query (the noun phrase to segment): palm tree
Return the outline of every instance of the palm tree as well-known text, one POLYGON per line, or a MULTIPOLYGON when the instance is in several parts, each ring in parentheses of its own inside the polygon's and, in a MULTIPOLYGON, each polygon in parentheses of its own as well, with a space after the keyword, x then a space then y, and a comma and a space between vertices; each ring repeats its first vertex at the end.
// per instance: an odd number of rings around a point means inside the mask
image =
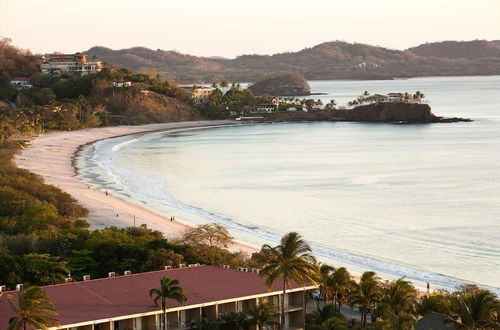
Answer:
POLYGON ((381 299, 377 307, 373 312, 375 317, 379 319, 379 322, 389 329, 410 329, 416 320, 415 316, 416 312, 415 306, 416 306, 418 291, 410 282, 402 278, 391 282, 386 282, 381 291, 381 299))
POLYGON ((482 328, 493 329, 499 326, 500 316, 500 301, 493 292, 487 290, 481 289, 474 285, 466 285, 459 291, 451 295, 451 304, 453 315, 456 318, 460 319, 460 323, 467 328, 478 329, 482 328))
POLYGON ((248 311, 249 319, 247 323, 249 325, 257 325, 258 329, 264 329, 271 326, 277 325, 279 324, 278 317, 278 313, 275 307, 267 302, 262 302, 257 305, 252 309, 248 311))
POLYGON ((350 274, 345 267, 339 267, 332 272, 327 281, 327 285, 330 289, 332 293, 331 295, 332 303, 335 307, 338 303, 339 312, 341 307, 345 302, 348 296, 350 289, 352 286, 352 279, 350 274))
POLYGON ((387 287, 383 290, 382 303, 387 305, 394 314, 394 315, 398 316, 401 312, 416 313, 415 307, 418 293, 417 289, 408 281, 401 278, 397 280, 389 283, 387 287))
POLYGON ((283 279, 282 287, 283 291, 281 298, 281 328, 284 328, 284 300, 287 287, 290 287, 290 280, 294 281, 299 284, 307 282, 316 283, 317 273, 318 271, 315 263, 315 259, 312 255, 310 246, 305 242, 297 232, 291 232, 283 236, 279 245, 273 248, 265 247, 270 249, 270 259, 267 264, 262 270, 261 275, 268 275, 266 285, 270 291, 275 281, 279 278, 283 279))
POLYGON ((307 324, 308 328, 310 328, 314 330, 319 329, 331 329, 333 324, 338 323, 345 325, 344 316, 339 312, 336 309, 332 304, 327 304, 319 310, 307 315, 307 324))
POLYGON ((154 288, 149 291, 149 295, 151 296, 155 295, 154 301, 157 306, 158 304, 158 300, 161 300, 161 306, 163 313, 163 318, 162 325, 163 329, 166 329, 167 316, 166 312, 167 308, 166 303, 167 298, 174 299, 179 302, 183 302, 187 300, 182 288, 179 285, 179 281, 175 279, 171 279, 170 277, 164 276, 160 281, 160 289, 154 288))
POLYGON ((362 274, 359 283, 353 283, 353 290, 349 298, 350 305, 359 304, 362 310, 361 321, 361 325, 363 329, 366 326, 367 320, 367 312, 369 307, 373 307, 378 298, 380 290, 379 283, 378 284, 379 279, 375 272, 371 271, 367 271, 362 274))
POLYGON ((57 314, 54 306, 43 289, 37 286, 32 286, 25 289, 20 289, 18 302, 16 303, 12 295, 8 295, 7 298, 9 304, 16 315, 9 320, 8 330, 17 330, 26 329, 28 325, 32 328, 45 330, 50 327, 58 325, 57 314))
POLYGON ((327 264, 322 264, 318 266, 319 270, 318 277, 320 294, 317 300, 317 310, 319 311, 320 307, 319 306, 319 302, 321 297, 324 297, 325 299, 326 300, 331 298, 330 293, 331 292, 330 287, 330 281, 329 281, 331 273, 335 270, 334 269, 333 267, 327 264))

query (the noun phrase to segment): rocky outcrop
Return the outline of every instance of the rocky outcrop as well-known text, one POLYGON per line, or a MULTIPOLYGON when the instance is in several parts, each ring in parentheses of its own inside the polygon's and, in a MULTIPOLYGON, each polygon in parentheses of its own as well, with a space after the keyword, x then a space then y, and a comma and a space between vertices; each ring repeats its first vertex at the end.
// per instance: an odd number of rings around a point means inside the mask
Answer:
POLYGON ((347 110, 324 111, 296 112, 285 112, 268 114, 264 115, 266 120, 281 121, 349 121, 372 122, 393 122, 416 123, 432 123, 445 122, 470 121, 470 119, 456 118, 446 118, 435 116, 432 112, 430 106, 426 104, 387 103, 378 103, 369 105, 359 106, 353 109, 347 110))
POLYGON ((311 93, 310 87, 307 81, 302 74, 298 73, 289 73, 262 80, 255 83, 249 87, 255 95, 259 96, 261 95, 268 94, 278 96, 295 96, 310 95, 311 93))

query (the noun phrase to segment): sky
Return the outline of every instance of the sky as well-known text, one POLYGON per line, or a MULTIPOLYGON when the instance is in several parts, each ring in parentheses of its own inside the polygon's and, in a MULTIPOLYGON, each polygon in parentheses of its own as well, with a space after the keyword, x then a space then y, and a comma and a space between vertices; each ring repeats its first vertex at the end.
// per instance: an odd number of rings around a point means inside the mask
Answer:
POLYGON ((39 53, 84 51, 95 45, 118 49, 140 46, 154 49, 173 50, 199 56, 222 56, 231 58, 243 54, 271 54, 289 51, 296 51, 328 41, 340 40, 363 43, 397 49, 404 49, 424 43, 447 40, 500 39, 500 0, 275 0, 184 0, 180 1, 164 0, 87 0, 83 1, 43 0, 0 0, 0 37, 12 39, 13 45, 39 53))

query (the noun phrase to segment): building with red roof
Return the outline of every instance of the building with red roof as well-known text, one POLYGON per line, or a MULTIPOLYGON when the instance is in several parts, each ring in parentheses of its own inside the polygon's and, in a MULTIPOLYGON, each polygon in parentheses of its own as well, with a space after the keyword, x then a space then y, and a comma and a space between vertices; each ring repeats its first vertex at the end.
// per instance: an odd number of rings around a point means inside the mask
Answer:
MULTIPOLYGON (((282 290, 282 282, 278 280, 269 291, 266 286, 266 278, 259 275, 257 270, 249 271, 245 268, 231 269, 224 267, 190 265, 192 266, 152 272, 134 274, 48 286, 43 287, 58 312, 60 325, 57 329, 80 330, 140 330, 159 329, 160 324, 161 308, 155 305, 149 294, 150 289, 159 287, 161 277, 166 276, 178 280, 187 298, 186 302, 180 303, 171 299, 167 299, 167 321, 170 329, 178 329, 189 328, 191 324, 196 324, 204 318, 217 319, 222 315, 232 312, 248 311, 263 299, 278 307, 282 290)), ((292 329, 304 329, 305 297, 306 291, 317 288, 311 285, 303 287, 293 282, 285 294, 285 313, 286 327, 292 329)), ((16 299, 19 291, 6 291, 0 301, 0 329, 6 329, 10 318, 15 316, 7 301, 6 296, 11 295, 16 299)))

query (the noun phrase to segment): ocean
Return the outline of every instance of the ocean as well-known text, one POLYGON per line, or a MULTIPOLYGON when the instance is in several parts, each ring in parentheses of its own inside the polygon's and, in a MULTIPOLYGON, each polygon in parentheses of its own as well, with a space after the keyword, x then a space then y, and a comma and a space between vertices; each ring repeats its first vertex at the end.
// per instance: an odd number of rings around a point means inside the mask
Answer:
POLYGON ((500 294, 500 76, 484 77, 437 77, 384 81, 310 81, 312 91, 327 94, 314 96, 325 103, 334 98, 340 106, 366 90, 372 93, 423 91, 434 113, 439 116, 472 118, 474 122, 421 124, 324 122, 259 124, 140 134, 103 140, 83 148, 78 161, 80 179, 98 189, 104 189, 157 211, 196 223, 218 222, 226 226, 236 238, 258 246, 265 243, 276 244, 284 233, 296 230, 310 243, 319 260, 336 265, 344 265, 356 272, 374 270, 389 278, 405 277, 419 283, 430 282, 431 286, 452 288, 464 283, 477 283, 500 294))

